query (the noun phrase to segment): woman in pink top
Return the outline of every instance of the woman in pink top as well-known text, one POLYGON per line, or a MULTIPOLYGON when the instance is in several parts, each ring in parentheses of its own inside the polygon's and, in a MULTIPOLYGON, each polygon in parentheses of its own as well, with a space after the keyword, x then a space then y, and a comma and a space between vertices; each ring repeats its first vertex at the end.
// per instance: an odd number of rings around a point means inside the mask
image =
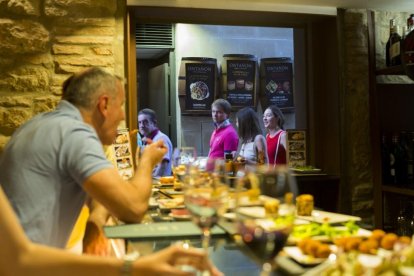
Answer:
POLYGON ((263 121, 264 125, 267 130, 268 134, 266 135, 267 149, 269 160, 269 164, 278 165, 287 163, 286 156, 286 133, 283 129, 284 122, 284 118, 283 114, 279 108, 275 105, 270 105, 265 111, 263 115, 263 121))

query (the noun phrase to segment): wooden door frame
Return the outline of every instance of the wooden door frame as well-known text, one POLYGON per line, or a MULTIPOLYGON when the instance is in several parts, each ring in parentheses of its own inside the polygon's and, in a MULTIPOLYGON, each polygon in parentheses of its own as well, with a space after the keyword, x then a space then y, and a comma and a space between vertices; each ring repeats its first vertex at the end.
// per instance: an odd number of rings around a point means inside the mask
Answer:
MULTIPOLYGON (((305 92, 308 96, 316 91, 320 91, 320 83, 313 83, 314 80, 323 78, 320 71, 314 69, 318 62, 312 59, 318 49, 312 49, 313 39, 313 33, 318 31, 319 26, 324 24, 315 24, 322 22, 332 22, 333 16, 329 15, 302 14, 274 12, 231 10, 205 9, 195 8, 160 7, 141 6, 127 6, 127 49, 126 58, 127 56, 128 95, 128 115, 127 122, 130 129, 136 128, 137 98, 137 81, 136 48, 135 29, 130 26, 135 26, 136 22, 155 23, 177 23, 227 25, 267 27, 279 27, 298 28, 303 29, 305 40, 301 41, 307 45, 304 61, 295 60, 295 66, 306 66, 306 72, 303 78, 305 85, 305 92)), ((316 134, 311 133, 310 140, 319 143, 310 149, 310 159, 313 160, 318 156, 325 156, 323 144, 327 137, 316 137, 316 134)), ((315 116, 314 111, 320 115, 319 107, 316 111, 312 102, 307 102, 307 126, 312 128, 312 123, 317 121, 320 116, 315 116), (315 117, 309 118, 310 114, 315 117)), ((317 166, 326 167, 330 167, 329 160, 320 157, 321 161, 315 160, 317 166)), ((327 172, 333 174, 340 174, 339 168, 334 168, 333 171, 327 172)), ((318 125, 324 129, 323 121, 318 125)), ((321 87, 326 90, 332 89, 328 87, 321 87)), ((329 133, 328 129, 325 133, 329 133)))

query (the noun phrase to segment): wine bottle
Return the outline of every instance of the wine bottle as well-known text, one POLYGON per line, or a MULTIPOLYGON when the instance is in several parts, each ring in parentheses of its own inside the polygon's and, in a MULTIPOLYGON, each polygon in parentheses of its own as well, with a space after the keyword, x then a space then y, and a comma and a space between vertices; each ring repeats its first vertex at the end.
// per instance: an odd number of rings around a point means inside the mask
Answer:
POLYGON ((401 148, 399 135, 396 133, 392 135, 392 143, 390 151, 390 160, 389 158, 390 164, 390 184, 397 185, 401 185, 402 183, 402 173, 403 175, 402 168, 402 161, 404 153, 403 149, 401 148))
POLYGON ((408 201, 408 206, 406 201, 402 199, 401 199, 400 202, 400 207, 399 214, 397 217, 396 233, 401 236, 410 236, 413 234, 411 226, 411 222, 412 212, 410 209, 411 205, 408 201))
POLYGON ((389 53, 390 65, 393 66, 400 65, 401 63, 401 37, 399 33, 399 26, 395 25, 392 28, 390 27, 391 34, 389 40, 390 40, 389 53))
POLYGON ((389 184, 391 183, 390 166, 390 148, 388 142, 386 133, 382 135, 381 146, 381 160, 382 168, 381 166, 382 172, 382 183, 385 184, 389 184))
POLYGON ((414 14, 410 14, 410 15, 407 19, 407 30, 406 34, 410 33, 414 28, 414 14))
POLYGON ((387 67, 390 66, 390 50, 391 40, 392 30, 394 26, 396 20, 392 19, 390 21, 390 31, 389 38, 386 44, 386 47, 385 52, 386 56, 385 61, 386 59, 386 65, 387 67))

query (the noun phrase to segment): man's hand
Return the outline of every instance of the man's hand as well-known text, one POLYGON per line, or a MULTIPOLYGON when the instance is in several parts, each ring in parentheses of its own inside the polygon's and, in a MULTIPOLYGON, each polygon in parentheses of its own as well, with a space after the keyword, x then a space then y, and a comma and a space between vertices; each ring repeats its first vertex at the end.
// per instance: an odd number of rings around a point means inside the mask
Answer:
POLYGON ((167 153, 168 149, 162 140, 161 140, 154 142, 146 146, 143 151, 142 156, 140 159, 140 162, 149 162, 152 166, 153 167, 159 163, 160 162, 161 162, 165 154, 167 153))
POLYGON ((184 271, 179 266, 190 266, 200 271, 209 271, 211 276, 219 276, 223 275, 210 261, 206 253, 199 249, 191 248, 186 248, 179 245, 175 245, 150 255, 139 258, 134 264, 133 271, 137 273, 133 275, 144 275, 148 276, 155 275, 170 275, 174 276, 179 275, 194 275, 193 273, 184 271))

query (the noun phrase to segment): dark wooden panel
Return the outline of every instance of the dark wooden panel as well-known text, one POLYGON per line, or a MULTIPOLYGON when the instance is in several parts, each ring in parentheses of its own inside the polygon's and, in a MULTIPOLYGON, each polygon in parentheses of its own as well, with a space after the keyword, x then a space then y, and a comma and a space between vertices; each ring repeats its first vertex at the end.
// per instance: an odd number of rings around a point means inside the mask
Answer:
POLYGON ((317 21, 328 18, 334 18, 334 16, 293 13, 286 13, 266 12, 252 11, 230 10, 209 9, 187 8, 159 7, 136 6, 134 7, 129 7, 129 9, 134 11, 137 21, 148 23, 180 23, 203 24, 228 25, 253 26, 280 27, 305 27, 308 23, 317 21))
POLYGON ((379 99, 379 113, 381 125, 380 126, 381 131, 390 132, 399 132, 403 130, 410 131, 414 131, 414 86, 409 84, 379 84, 377 87, 377 91, 379 99))

